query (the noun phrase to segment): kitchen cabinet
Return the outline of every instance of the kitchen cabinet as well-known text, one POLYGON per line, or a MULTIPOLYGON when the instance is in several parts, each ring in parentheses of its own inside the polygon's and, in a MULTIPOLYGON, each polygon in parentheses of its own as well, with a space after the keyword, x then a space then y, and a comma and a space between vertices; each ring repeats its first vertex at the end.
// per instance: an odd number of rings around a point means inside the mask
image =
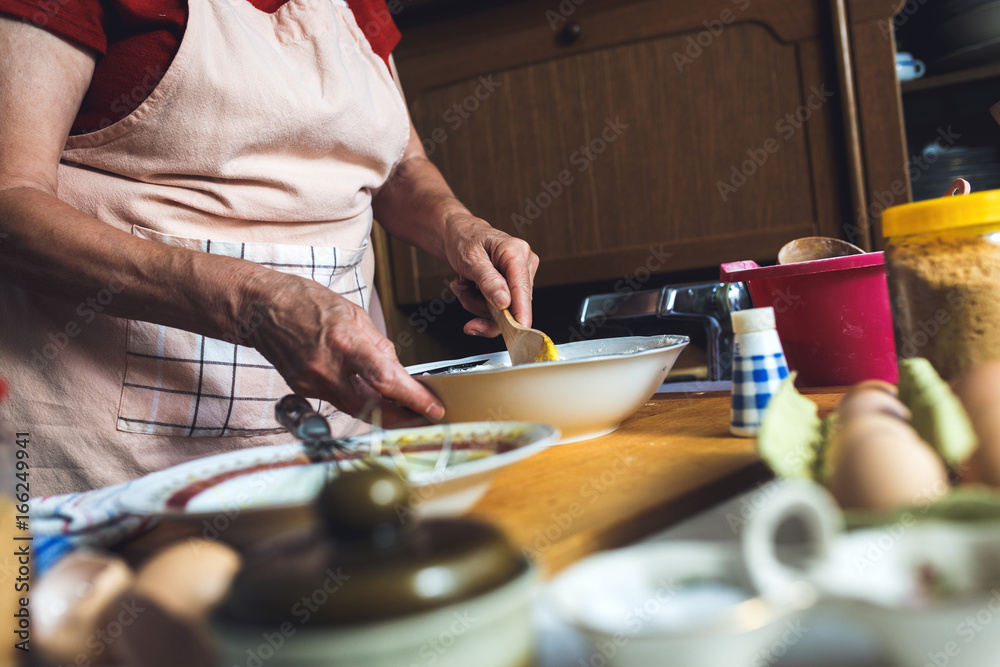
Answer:
POLYGON ((1000 98, 1000 65, 988 64, 945 72, 934 69, 931 63, 926 77, 902 83, 906 136, 911 155, 911 175, 914 199, 919 200, 940 196, 955 177, 968 178, 975 192, 1000 188, 1000 128, 988 111, 1000 98))
MULTIPOLYGON (((843 237, 870 249, 880 242, 878 195, 888 191, 896 204, 910 200, 899 90, 895 75, 893 31, 885 29, 902 0, 563 0, 465 3, 458 10, 418 11, 436 4, 425 0, 399 15, 404 37, 395 56, 413 119, 430 157, 469 209, 502 229, 528 240, 541 259, 536 288, 634 278, 629 285, 686 271, 715 269, 724 260, 773 260, 782 244, 796 237, 814 235, 843 237)), ((389 310, 440 300, 453 273, 445 263, 384 236, 375 242, 391 270, 382 274, 379 286, 389 310)), ((407 326, 406 318, 390 312, 390 326, 407 326)))

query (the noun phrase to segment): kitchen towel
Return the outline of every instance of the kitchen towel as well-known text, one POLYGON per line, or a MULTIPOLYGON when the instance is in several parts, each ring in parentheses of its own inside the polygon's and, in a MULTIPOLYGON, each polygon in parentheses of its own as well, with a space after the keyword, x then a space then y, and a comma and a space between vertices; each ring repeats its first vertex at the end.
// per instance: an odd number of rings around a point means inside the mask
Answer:
POLYGON ((77 548, 86 547, 109 549, 154 527, 158 522, 157 518, 129 514, 122 509, 119 501, 134 481, 99 489, 82 492, 34 498, 29 503, 29 525, 33 537, 34 565, 33 576, 37 577, 43 574, 64 556, 77 548))

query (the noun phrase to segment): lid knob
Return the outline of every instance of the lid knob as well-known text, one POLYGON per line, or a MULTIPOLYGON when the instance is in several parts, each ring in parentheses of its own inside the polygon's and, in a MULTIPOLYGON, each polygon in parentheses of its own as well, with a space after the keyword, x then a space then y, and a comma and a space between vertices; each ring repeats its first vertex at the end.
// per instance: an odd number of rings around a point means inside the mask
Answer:
POLYGON ((408 487, 398 475, 375 463, 370 463, 368 468, 343 472, 325 485, 316 501, 317 511, 329 534, 337 539, 370 541, 375 547, 387 547, 399 541, 403 524, 400 519, 409 512, 410 494, 408 487))

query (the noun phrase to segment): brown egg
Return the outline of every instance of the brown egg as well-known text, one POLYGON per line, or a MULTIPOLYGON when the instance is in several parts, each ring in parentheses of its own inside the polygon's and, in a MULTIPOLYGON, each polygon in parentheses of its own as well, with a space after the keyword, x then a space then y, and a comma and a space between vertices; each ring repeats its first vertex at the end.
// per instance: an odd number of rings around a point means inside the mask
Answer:
POLYGON ((208 540, 190 539, 168 547, 156 555, 143 565, 136 576, 133 592, 157 601, 168 611, 182 617, 200 619, 213 606, 225 596, 229 585, 239 568, 241 560, 237 552, 225 544, 208 540))
POLYGON ((896 386, 882 381, 872 380, 860 383, 850 388, 839 401, 837 408, 838 419, 842 423, 856 416, 864 414, 881 413, 893 416, 908 422, 912 416, 909 409, 897 398, 898 391, 896 386))
POLYGON ((212 667, 216 661, 206 620, 213 607, 223 599, 240 566, 240 557, 233 549, 223 544, 199 539, 190 539, 168 547, 153 557, 139 570, 132 588, 121 597, 120 603, 138 611, 115 647, 115 655, 126 665, 137 667, 212 667))
POLYGON ((880 412, 859 415, 843 423, 830 446, 829 452, 832 474, 828 481, 829 489, 842 507, 855 509, 886 510, 905 505, 930 503, 944 495, 949 489, 947 473, 943 462, 933 449, 919 437, 909 424, 895 417, 880 412))
POLYGON ((975 482, 1000 487, 1000 362, 977 366, 954 384, 953 390, 960 399, 968 414, 980 444, 961 470, 963 481, 975 482))
POLYGON ((882 380, 871 379, 859 382, 848 389, 847 393, 863 390, 877 390, 894 396, 898 396, 898 386, 882 380))
POLYGON ((105 664, 111 657, 110 645, 113 641, 109 634, 118 628, 112 626, 116 600, 133 583, 133 574, 124 561, 113 555, 87 550, 79 550, 66 556, 41 577, 31 596, 32 645, 48 658, 60 664, 105 664))

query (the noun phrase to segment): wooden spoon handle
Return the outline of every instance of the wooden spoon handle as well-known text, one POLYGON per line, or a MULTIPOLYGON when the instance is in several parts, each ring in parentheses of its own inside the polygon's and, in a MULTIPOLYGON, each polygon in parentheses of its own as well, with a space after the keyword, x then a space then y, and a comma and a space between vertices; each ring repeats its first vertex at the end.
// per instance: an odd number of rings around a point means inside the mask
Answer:
POLYGON ((491 315, 501 329, 501 333, 509 350, 516 335, 519 330, 524 330, 525 328, 517 322, 510 313, 508 309, 498 309, 493 304, 488 302, 491 315))

